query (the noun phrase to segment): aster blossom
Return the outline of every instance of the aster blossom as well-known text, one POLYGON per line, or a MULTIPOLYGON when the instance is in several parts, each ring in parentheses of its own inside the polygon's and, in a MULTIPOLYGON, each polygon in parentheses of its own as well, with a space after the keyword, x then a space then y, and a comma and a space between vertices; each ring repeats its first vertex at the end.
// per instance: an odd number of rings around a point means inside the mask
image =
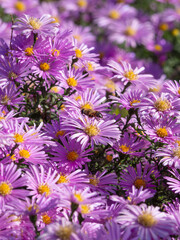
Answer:
POLYGON ((70 138, 73 139, 77 139, 77 141, 81 143, 83 147, 87 145, 88 143, 92 144, 92 145, 101 143, 102 144, 108 144, 108 143, 112 145, 114 140, 118 140, 120 137, 120 131, 117 124, 115 120, 106 120, 108 121, 102 120, 90 119, 86 116, 83 116, 77 113, 76 118, 70 118, 63 121, 63 129, 68 130, 68 134, 71 134, 70 138), (79 118, 77 118, 78 115, 79 118))
POLYGON ((137 239, 158 240, 161 238, 167 239, 170 235, 174 233, 175 229, 175 225, 174 222, 168 214, 159 211, 159 207, 147 206, 143 204, 139 206, 130 205, 125 209, 121 212, 120 216, 117 218, 117 222, 121 224, 123 232, 123 238, 128 240, 133 239, 137 239))
POLYGON ((19 199, 21 200, 28 196, 29 195, 29 191, 24 189, 18 189, 24 187, 26 183, 27 182, 26 177, 21 176, 21 170, 16 168, 18 167, 13 163, 5 165, 1 163, 0 164, 0 200, 1 210, 4 210, 6 206, 10 202, 14 201, 15 199, 19 199))
POLYGON ((143 67, 139 68, 139 70, 137 66, 134 70, 129 62, 122 61, 119 63, 116 62, 112 60, 107 64, 110 66, 110 70, 116 74, 112 77, 115 78, 117 78, 124 82, 124 84, 127 84, 129 82, 134 85, 147 85, 151 84, 152 78, 153 80, 152 75, 148 74, 141 74, 142 70, 143 72, 145 68, 143 67))
POLYGON ((47 14, 42 15, 40 18, 37 18, 31 17, 28 15, 24 14, 24 16, 20 18, 18 18, 16 23, 12 26, 14 30, 20 31, 27 36, 28 36, 32 33, 41 35, 42 36, 53 36, 57 32, 59 24, 52 22, 56 20, 54 20, 51 15, 47 14))

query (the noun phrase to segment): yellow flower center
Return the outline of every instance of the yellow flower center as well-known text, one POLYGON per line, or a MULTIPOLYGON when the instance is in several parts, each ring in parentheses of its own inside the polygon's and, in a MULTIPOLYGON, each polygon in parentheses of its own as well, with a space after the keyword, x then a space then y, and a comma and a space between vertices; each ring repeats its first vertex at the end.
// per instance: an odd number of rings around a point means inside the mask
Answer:
POLYGON ((160 128, 156 130, 157 135, 162 138, 169 136, 168 135, 168 133, 165 127, 161 128, 160 128))
POLYGON ((130 104, 132 107, 134 103, 140 103, 140 101, 135 99, 134 98, 131 102, 130 100, 130 104))
POLYGON ((0 117, 0 121, 5 119, 5 117, 1 116, 0 117))
POLYGON ((6 182, 1 182, 0 185, 0 195, 5 196, 10 194, 12 190, 12 188, 11 184, 9 184, 6 182))
POLYGON ((45 215, 42 215, 42 218, 43 222, 47 225, 51 223, 52 221, 51 220, 51 216, 50 218, 47 214, 43 214, 45 215))
POLYGON ((14 153, 11 157, 10 154, 5 155, 8 156, 6 157, 10 156, 10 158, 13 162, 14 160, 15 162, 16 158, 14 153))
POLYGON ((126 28, 125 33, 127 36, 134 36, 136 34, 136 30, 129 26, 129 27, 126 28))
POLYGON ((85 133, 90 136, 90 137, 95 136, 99 134, 100 130, 97 126, 91 124, 85 128, 85 133))
POLYGON ((129 151, 130 149, 131 148, 125 145, 121 145, 119 148, 125 153, 129 151))
POLYGON ((77 5, 81 8, 85 8, 87 5, 87 1, 85 0, 78 0, 77 3, 77 5))
POLYGON ((68 183, 69 181, 65 175, 61 175, 56 183, 59 184, 64 183, 68 183))
POLYGON ((76 193, 75 195, 74 193, 74 197, 80 202, 84 201, 83 200, 83 199, 81 195, 81 194, 76 193))
POLYGON ((75 51, 77 59, 78 58, 82 58, 83 54, 82 56, 82 51, 80 49, 76 49, 75 51))
POLYGON ((31 25, 34 30, 38 30, 41 26, 41 21, 40 23, 39 19, 32 17, 30 17, 29 22, 30 26, 31 25))
POLYGON ((178 6, 176 9, 176 13, 180 15, 180 8, 178 6))
POLYGON ((73 161, 77 160, 79 156, 77 152, 73 151, 72 151, 67 154, 67 158, 69 161, 73 161))
POLYGON ((180 146, 180 140, 176 140, 175 142, 180 146))
POLYGON ((179 158, 180 158, 180 147, 177 148, 173 150, 173 155, 179 158))
POLYGON ((125 77, 131 81, 133 81, 138 79, 138 75, 136 74, 134 74, 133 70, 131 70, 129 71, 124 73, 124 77, 125 77))
POLYGON ((11 79, 15 80, 18 76, 17 74, 13 72, 9 72, 8 77, 11 79))
POLYGON ((77 79, 76 81, 74 77, 71 78, 71 77, 67 79, 67 84, 71 87, 76 87, 77 85, 77 79))
POLYGON ((30 152, 24 149, 23 149, 19 151, 19 155, 23 158, 25 158, 25 159, 30 157, 30 152))
POLYGON ((17 133, 17 134, 14 135, 14 142, 16 143, 20 143, 24 142, 23 135, 17 133))
POLYGON ((55 87, 52 87, 50 91, 56 93, 60 92, 59 91, 59 88, 57 86, 53 86, 55 87))
POLYGON ((180 32, 179 29, 176 28, 172 30, 172 35, 174 36, 178 36, 180 32))
POLYGON ((60 50, 54 49, 52 49, 52 56, 58 57, 60 54, 60 50))
POLYGON ((137 189, 141 189, 140 188, 142 185, 144 189, 146 186, 146 182, 141 178, 137 178, 134 183, 134 185, 137 189))
POLYGON ((86 214, 90 212, 90 209, 88 205, 82 205, 80 206, 81 212, 82 214, 86 214))
POLYGON ((169 28, 168 24, 164 23, 163 23, 161 24, 160 24, 159 28, 160 30, 165 31, 169 29, 169 28))
POLYGON ((155 92, 156 93, 160 91, 161 89, 161 87, 159 86, 152 88, 149 89, 150 92, 155 92))
POLYGON ((162 51, 162 46, 158 44, 157 43, 154 47, 155 50, 158 51, 162 51))
POLYGON ((150 213, 144 212, 144 213, 139 216, 138 215, 138 220, 139 224, 143 225, 145 227, 150 227, 154 226, 157 222, 155 218, 154 220, 154 218, 150 213))
POLYGON ((50 69, 50 65, 47 63, 45 62, 40 64, 40 69, 43 71, 48 71, 50 69))
POLYGON ((77 101, 82 99, 83 98, 79 95, 75 97, 76 102, 77 101))
POLYGON ((94 71, 94 67, 93 67, 92 63, 89 62, 87 63, 88 71, 94 71))
POLYGON ((14 6, 16 10, 22 12, 26 10, 26 8, 25 4, 21 1, 17 1, 14 6))
POLYGON ((50 196, 51 191, 50 193, 50 189, 48 185, 46 184, 42 185, 44 184, 40 185, 39 185, 38 189, 38 193, 42 195, 44 193, 46 193, 46 198, 49 194, 50 196))
POLYGON ((24 50, 25 54, 25 55, 29 56, 33 55, 33 46, 29 47, 28 47, 24 50))
POLYGON ((180 88, 179 86, 178 93, 180 96, 180 88))
POLYGON ((113 158, 113 156, 111 155, 106 155, 106 157, 107 161, 111 162, 113 158))
POLYGON ((110 92, 115 92, 116 88, 115 84, 112 80, 108 80, 106 84, 105 83, 105 87, 107 87, 110 92))
POLYGON ((162 111, 162 112, 170 109, 171 108, 171 104, 170 103, 167 99, 163 100, 160 98, 159 99, 158 98, 154 104, 154 106, 158 111, 162 111))
POLYGON ((115 20, 120 18, 120 15, 118 11, 114 9, 112 10, 110 10, 109 15, 109 17, 115 20))
POLYGON ((95 186, 97 186, 99 182, 99 180, 100 179, 96 178, 96 176, 90 176, 89 183, 95 186))
POLYGON ((73 35, 73 36, 76 40, 81 41, 82 39, 80 35, 73 35))
POLYGON ((70 225, 66 225, 68 226, 60 226, 58 230, 57 229, 56 234, 58 238, 58 239, 65 240, 69 240, 71 239, 71 235, 74 231, 73 232, 73 227, 70 225))
POLYGON ((91 109, 92 110, 93 109, 92 105, 88 102, 81 106, 81 109, 86 109, 84 110, 91 109))
POLYGON ((6 94, 3 98, 2 96, 1 103, 1 104, 6 105, 7 105, 9 100, 10 100, 6 94))
POLYGON ((55 135, 56 137, 61 136, 63 136, 65 133, 65 131, 61 130, 59 130, 55 135))

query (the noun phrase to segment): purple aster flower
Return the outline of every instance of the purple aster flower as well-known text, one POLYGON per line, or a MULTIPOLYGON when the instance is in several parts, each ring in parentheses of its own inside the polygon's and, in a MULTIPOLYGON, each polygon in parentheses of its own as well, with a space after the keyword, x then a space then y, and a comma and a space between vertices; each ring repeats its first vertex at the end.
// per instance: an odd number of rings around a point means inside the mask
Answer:
POLYGON ((120 137, 120 131, 117 124, 115 122, 117 121, 113 120, 106 120, 108 121, 103 120, 91 119, 86 116, 83 116, 77 113, 75 117, 74 118, 70 116, 70 117, 65 119, 63 122, 63 129, 68 130, 68 135, 69 133, 71 135, 70 139, 75 139, 82 144, 82 147, 84 147, 89 143, 93 145, 96 144, 102 144, 106 145, 108 144, 112 145, 114 140, 118 140, 120 137))
POLYGON ((7 1, 2 1, 2 6, 4 9, 6 13, 10 14, 14 14, 18 16, 20 16, 25 13, 31 13, 32 15, 33 11, 38 4, 38 1, 36 0, 22 0, 24 1, 16 0, 5 0, 7 1))
POLYGON ((143 189, 147 189, 153 193, 154 192, 156 192, 155 187, 156 187, 151 177, 153 175, 158 182, 159 172, 152 166, 148 164, 147 164, 144 166, 140 165, 142 164, 140 163, 136 165, 136 170, 132 167, 130 166, 122 172, 120 181, 119 182, 120 185, 126 192, 127 190, 126 195, 128 195, 132 188, 132 186, 134 186, 138 189, 141 189, 139 188, 143 187, 143 189))
POLYGON ((111 2, 107 3, 106 2, 105 6, 95 11, 95 22, 101 27, 111 28, 111 26, 115 23, 119 23, 120 25, 121 21, 123 21, 128 18, 129 19, 135 17, 136 13, 136 12, 135 8, 131 7, 131 6, 120 3, 119 4, 115 4, 111 2))
POLYGON ((92 53, 90 52, 95 48, 93 47, 89 48, 83 43, 79 46, 76 40, 73 41, 73 42, 75 54, 74 58, 76 59, 83 64, 84 64, 85 61, 92 61, 97 62, 98 60, 98 54, 92 53))
POLYGON ((164 166, 168 166, 173 167, 179 169, 180 169, 180 145, 179 147, 178 143, 173 144, 175 145, 170 144, 165 146, 166 147, 160 148, 159 147, 155 154, 156 157, 163 157, 160 161, 161 164, 162 162, 164 166))
POLYGON ((8 111, 7 106, 9 106, 18 107, 16 106, 23 103, 24 96, 23 98, 23 96, 19 96, 20 92, 20 89, 15 87, 16 86, 12 83, 9 84, 3 89, 0 88, 0 107, 2 111, 4 111, 2 110, 8 111))
POLYGON ((58 143, 56 147, 53 147, 51 154, 52 154, 55 156, 51 158, 53 162, 54 161, 57 162, 60 167, 61 171, 69 171, 69 172, 73 171, 78 168, 82 168, 82 167, 86 162, 90 162, 92 160, 88 159, 88 156, 91 155, 90 152, 92 149, 85 150, 85 147, 87 146, 83 146, 75 139, 73 139, 73 140, 68 137, 67 141, 66 139, 62 137, 61 139, 62 145, 58 143))
POLYGON ((86 43, 87 46, 92 46, 95 42, 95 37, 91 31, 91 28, 88 26, 83 26, 74 24, 74 22, 68 22, 67 24, 68 28, 72 29, 72 37, 77 40, 79 46, 80 45, 83 43, 86 43))
POLYGON ((58 175, 57 177, 57 171, 53 170, 55 169, 50 168, 46 171, 44 167, 41 165, 38 167, 33 165, 31 166, 30 167, 30 171, 26 172, 27 182, 27 187, 30 191, 30 195, 34 197, 40 198, 43 193, 47 198, 49 197, 53 198, 58 190, 56 183, 58 181, 59 177, 58 175))
POLYGON ((77 188, 78 186, 82 188, 82 185, 87 186, 89 182, 88 177, 87 179, 87 174, 83 171, 80 169, 78 169, 70 173, 68 172, 62 172, 61 169, 62 168, 57 169, 58 173, 59 171, 59 178, 57 182, 55 183, 58 184, 60 186, 65 184, 66 185, 74 187, 76 186, 77 188))
POLYGON ((66 89, 70 87, 71 88, 80 91, 84 91, 84 89, 89 88, 93 88, 94 86, 94 81, 89 78, 87 73, 85 74, 83 74, 84 69, 79 69, 71 68, 71 66, 69 66, 69 69, 65 68, 64 70, 60 71, 59 82, 60 80, 60 85, 61 87, 66 89))
POLYGON ((70 56, 74 55, 74 51, 72 50, 73 48, 72 43, 69 39, 71 32, 66 30, 65 31, 61 31, 59 30, 55 37, 49 39, 50 43, 50 48, 48 50, 53 57, 58 58, 62 60, 67 62, 70 56))
POLYGON ((139 206, 133 205, 129 205, 126 209, 122 210, 121 214, 118 219, 117 217, 117 222, 121 224, 122 230, 124 230, 123 235, 123 239, 129 240, 132 239, 140 239, 157 240, 161 238, 163 239, 167 239, 171 234, 175 233, 175 224, 174 222, 168 214, 159 211, 159 207, 147 206, 143 204, 139 206))
POLYGON ((117 177, 115 173, 112 173, 106 174, 107 172, 107 170, 105 170, 102 172, 97 171, 95 175, 91 174, 87 169, 86 171, 88 175, 89 183, 89 185, 90 189, 97 191, 104 195, 110 193, 108 192, 115 193, 116 188, 117 184, 117 177))
POLYGON ((11 82, 16 83, 14 82, 19 82, 21 83, 23 78, 27 76, 30 72, 30 67, 29 63, 25 62, 17 62, 14 58, 13 60, 11 59, 3 58, 5 57, 1 56, 0 61, 0 87, 2 87, 2 88, 6 86, 11 82))
POLYGON ((118 43, 121 44, 125 42, 126 46, 136 47, 137 44, 144 44, 145 46, 149 43, 151 43, 154 37, 154 33, 152 24, 149 22, 141 22, 136 18, 132 19, 128 19, 121 24, 121 25, 118 23, 114 23, 111 27, 113 32, 110 36, 110 40, 118 43), (115 32, 114 30, 115 28, 115 32))
POLYGON ((177 124, 177 120, 169 117, 167 116, 160 117, 156 115, 152 116, 150 114, 150 117, 145 117, 143 123, 143 127, 147 135, 152 139, 156 141, 164 142, 165 143, 169 143, 173 141, 174 141, 175 135, 180 132, 179 125, 177 124))
POLYGON ((26 145, 22 144, 17 148, 15 150, 13 156, 10 156, 5 159, 4 158, 4 162, 14 161, 15 162, 23 162, 23 164, 35 164, 33 165, 42 164, 46 164, 48 163, 46 159, 47 159, 47 156, 44 151, 41 151, 45 148, 42 146, 38 146, 26 145))
POLYGON ((64 136, 65 132, 66 131, 62 130, 62 122, 59 120, 52 120, 50 125, 50 123, 45 124, 43 130, 45 131, 46 135, 53 137, 51 138, 54 139, 60 139, 58 138, 64 136))
POLYGON ((25 186, 27 181, 25 177, 21 175, 21 169, 17 169, 17 166, 13 163, 5 165, 1 163, 0 164, 0 202, 1 210, 4 210, 6 206, 9 203, 18 199, 22 200, 23 199, 29 195, 29 191, 28 191, 24 189, 18 189, 25 186))
POLYGON ((58 222, 47 225, 43 232, 38 238, 38 240, 44 240, 42 239, 51 240, 63 239, 76 240, 83 240, 81 232, 81 228, 80 225, 70 222, 64 218, 61 218, 58 222))
POLYGON ((139 69, 136 67, 134 70, 131 65, 131 64, 124 61, 119 62, 121 63, 114 62, 116 61, 111 60, 108 65, 112 68, 109 69, 116 74, 114 77, 115 78, 121 79, 125 84, 129 82, 134 85, 147 85, 151 84, 152 80, 152 75, 148 74, 141 74, 141 73, 144 69, 144 67, 142 67, 139 69))
POLYGON ((148 97, 145 97, 142 102, 138 104, 140 110, 144 110, 146 111, 148 110, 152 112, 152 113, 157 112, 158 112, 159 115, 163 115, 163 117, 165 113, 172 115, 178 112, 176 111, 179 110, 180 110, 180 99, 176 97, 171 97, 173 96, 168 93, 164 93, 164 92, 159 95, 152 93, 149 94, 148 97))
POLYGON ((120 140, 114 143, 113 147, 115 150, 124 154, 126 154, 134 156, 143 156, 144 154, 142 150, 146 146, 146 142, 142 139, 141 139, 136 136, 132 134, 128 134, 126 131, 123 136, 120 139, 120 140))
POLYGON ((11 51, 14 57, 16 57, 22 61, 26 61, 33 62, 37 56, 42 55, 42 52, 44 52, 48 50, 49 46, 49 42, 46 40, 44 40, 40 35, 37 39, 35 43, 34 42, 34 38, 33 34, 27 37, 28 36, 22 35, 21 34, 12 39, 12 44, 11 42, 12 49, 11 51))
POLYGON ((153 194, 149 189, 143 189, 143 187, 142 185, 139 189, 137 188, 133 185, 132 188, 131 192, 129 192, 129 195, 127 199, 129 204, 137 205, 138 204, 146 201, 146 199, 152 198, 154 196, 154 192, 153 194))
POLYGON ((12 26, 12 28, 18 31, 20 31, 27 36, 29 36, 32 34, 30 33, 38 34, 42 36, 51 36, 55 35, 58 29, 59 24, 58 24, 54 22, 55 20, 51 15, 47 14, 42 15, 41 18, 37 18, 31 17, 25 14, 24 15, 24 16, 20 18, 18 18, 16 23, 12 26))
POLYGON ((157 55, 161 55, 171 51, 172 50, 172 46, 171 43, 167 42, 165 39, 161 39, 155 42, 152 42, 147 45, 147 49, 150 51, 154 52, 157 55))
POLYGON ((106 99, 107 98, 103 96, 96 90, 89 88, 82 92, 78 92, 74 95, 71 97, 64 97, 65 103, 66 108, 72 111, 73 110, 79 110, 79 112, 83 109, 89 109, 101 112, 106 110, 105 108, 109 105, 108 103, 104 103, 106 99))
POLYGON ((169 92, 171 94, 177 96, 175 97, 180 97, 180 84, 176 81, 168 80, 170 81, 166 81, 164 85, 164 90, 165 92, 169 92))
POLYGON ((58 79, 59 74, 59 70, 61 70, 65 63, 64 63, 62 59, 52 57, 48 56, 43 56, 41 57, 37 57, 36 61, 33 62, 33 65, 31 69, 32 69, 32 73, 33 73, 39 77, 39 78, 43 78, 48 87, 50 87, 50 85, 55 83, 54 77, 58 79))
POLYGON ((176 170, 178 169, 175 169, 172 171, 169 172, 174 176, 174 178, 170 177, 163 177, 167 180, 167 184, 168 184, 170 189, 177 194, 180 193, 180 175, 178 171, 176 170))
POLYGON ((111 98, 115 103, 119 103, 123 106, 119 106, 122 108, 126 108, 128 110, 132 108, 138 108, 138 103, 142 101, 141 100, 144 96, 144 92, 141 90, 132 90, 128 91, 123 94, 118 94, 121 96, 119 97, 112 96, 111 98))

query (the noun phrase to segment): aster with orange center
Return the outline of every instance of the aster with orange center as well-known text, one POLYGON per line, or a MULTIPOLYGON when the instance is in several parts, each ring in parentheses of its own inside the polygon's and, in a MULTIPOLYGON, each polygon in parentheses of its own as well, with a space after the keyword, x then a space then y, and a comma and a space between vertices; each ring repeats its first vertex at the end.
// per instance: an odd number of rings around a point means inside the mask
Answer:
POLYGON ((156 179, 157 182, 158 180, 159 174, 157 170, 152 166, 148 164, 147 164, 144 166, 140 163, 136 165, 136 169, 132 167, 129 166, 127 169, 123 170, 123 173, 121 174, 121 178, 119 183, 121 187, 125 190, 126 190, 126 195, 128 195, 132 188, 132 186, 135 186, 136 189, 140 189, 142 186, 142 189, 148 189, 149 191, 153 193, 156 192, 155 187, 155 185, 151 177, 153 175, 156 179))
POLYGON ((67 137, 67 141, 65 137, 61 137, 61 139, 62 145, 58 143, 56 147, 53 147, 52 152, 53 155, 55 156, 50 159, 54 162, 57 162, 58 166, 62 172, 71 172, 78 168, 82 168, 82 167, 86 162, 90 162, 90 159, 87 157, 92 154, 90 154, 91 149, 87 150, 81 146, 81 144, 74 139, 75 140, 71 140, 70 137, 67 137))

